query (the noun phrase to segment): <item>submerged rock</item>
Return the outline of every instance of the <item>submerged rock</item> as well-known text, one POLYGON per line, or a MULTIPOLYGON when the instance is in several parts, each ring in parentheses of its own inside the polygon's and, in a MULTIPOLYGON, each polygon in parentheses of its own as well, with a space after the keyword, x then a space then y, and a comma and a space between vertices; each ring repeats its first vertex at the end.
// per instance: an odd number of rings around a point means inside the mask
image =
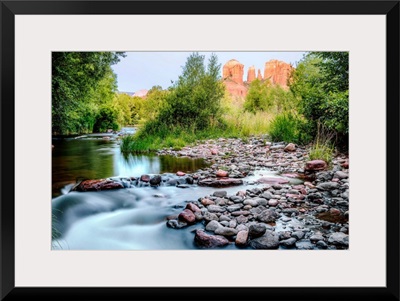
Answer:
POLYGON ((216 179, 212 178, 208 178, 206 179, 200 180, 198 183, 199 186, 220 187, 224 187, 241 185, 243 184, 243 180, 235 178, 224 178, 216 179))
POLYGON ((79 184, 72 188, 72 191, 78 191, 82 192, 91 191, 97 191, 106 190, 119 189, 124 188, 123 184, 120 182, 115 181, 107 179, 99 179, 97 180, 85 180, 79 183, 79 184))

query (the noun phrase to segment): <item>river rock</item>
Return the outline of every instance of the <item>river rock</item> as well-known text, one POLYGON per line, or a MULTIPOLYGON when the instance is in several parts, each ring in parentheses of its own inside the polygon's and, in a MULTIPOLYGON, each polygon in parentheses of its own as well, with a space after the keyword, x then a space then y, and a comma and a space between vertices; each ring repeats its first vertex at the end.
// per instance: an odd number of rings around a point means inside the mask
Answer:
POLYGON ((194 223, 196 220, 194 213, 190 210, 189 209, 185 209, 179 214, 178 218, 183 221, 189 224, 194 223))
POLYGON ((302 239, 305 235, 306 234, 302 231, 294 231, 296 232, 292 232, 291 236, 296 239, 298 240, 302 239))
POLYGON ((258 238, 254 239, 250 241, 250 246, 255 249, 276 249, 278 248, 280 243, 279 240, 279 235, 275 232, 267 230, 265 234, 262 236, 258 238))
POLYGON ((85 180, 79 183, 79 184, 72 188, 73 191, 78 191, 83 192, 90 191, 94 191, 109 190, 125 188, 121 182, 119 182, 106 179, 99 179, 97 180, 85 180))
POLYGON ((218 170, 216 173, 216 176, 219 177, 228 177, 229 173, 226 171, 222 170, 218 170))
POLYGON ((239 215, 236 219, 237 223, 240 224, 244 224, 248 222, 248 218, 242 215, 239 215))
POLYGON ((201 201, 201 204, 205 206, 212 205, 216 204, 215 203, 215 202, 207 198, 203 198, 201 201))
POLYGON ((162 180, 161 176, 160 175, 157 175, 153 176, 150 180, 150 182, 149 180, 151 186, 156 186, 160 185, 160 184, 162 180))
POLYGON ((295 144, 291 143, 289 143, 289 145, 288 143, 284 149, 285 152, 293 152, 297 149, 296 148, 295 144))
POLYGON ((201 212, 200 208, 196 205, 192 203, 188 203, 186 206, 186 209, 188 209, 192 211, 193 212, 201 212))
POLYGON ((146 174, 145 175, 141 175, 140 180, 140 181, 145 182, 146 182, 146 183, 150 181, 150 176, 146 174))
POLYGON ((283 240, 280 241, 280 245, 284 246, 285 247, 293 247, 295 244, 297 240, 295 239, 297 238, 292 238, 294 237, 283 240))
POLYGON ((306 162, 304 170, 309 172, 325 170, 327 168, 327 164, 325 161, 321 160, 314 160, 306 162))
POLYGON ((195 233, 195 237, 194 240, 196 244, 200 247, 205 248, 211 248, 222 247, 228 245, 229 243, 228 238, 227 240, 224 236, 216 235, 209 235, 204 232, 204 230, 201 230, 197 229, 195 233))
POLYGON ((239 247, 243 247, 247 245, 248 233, 248 231, 244 230, 242 230, 238 232, 235 240, 235 244, 239 247))
POLYGON ((218 227, 214 232, 219 235, 226 236, 224 237, 228 236, 228 237, 236 235, 238 231, 235 229, 227 227, 225 227, 221 226, 223 227, 218 227))
POLYGON ((279 203, 279 201, 275 199, 272 199, 268 200, 268 205, 272 207, 276 207, 279 203))
POLYGON ((216 213, 221 213, 226 211, 226 208, 216 205, 209 205, 207 208, 209 212, 216 213))
POLYGON ((223 190, 218 190, 213 192, 213 196, 221 198, 223 198, 227 196, 227 191, 223 190))
POLYGON ((242 204, 236 204, 232 205, 225 208, 230 212, 232 212, 240 210, 243 206, 242 204))
POLYGON ((244 206, 245 205, 249 205, 253 207, 259 206, 258 205, 257 199, 247 199, 243 201, 244 206))
POLYGON ((319 241, 323 241, 324 239, 324 237, 320 234, 316 233, 318 234, 314 234, 310 237, 310 241, 314 243, 318 242, 319 241))
POLYGON ((247 216, 251 214, 249 211, 241 210, 237 211, 235 211, 230 214, 233 216, 241 216, 239 215, 247 216))
POLYGON ((208 231, 214 232, 217 228, 222 227, 220 223, 218 222, 219 221, 213 220, 211 221, 207 224, 205 229, 208 231))
POLYGON ((231 221, 231 217, 228 216, 224 214, 223 214, 219 217, 219 221, 226 221, 230 222, 231 221))
POLYGON ((269 200, 273 198, 273 195, 269 192, 267 191, 263 193, 259 196, 268 200, 269 200))
POLYGON ((207 179, 200 180, 198 183, 199 186, 219 187, 225 187, 241 185, 243 184, 243 180, 235 178, 223 178, 219 179, 209 178, 205 178, 207 179))
POLYGON ((179 182, 175 179, 169 179, 166 183, 167 186, 176 186, 178 183, 179 182))
POLYGON ((317 247, 323 249, 327 249, 328 247, 328 245, 323 241, 321 240, 317 242, 316 245, 317 247))
POLYGON ((210 221, 214 220, 218 221, 219 218, 218 217, 215 213, 211 213, 207 211, 203 214, 203 217, 206 222, 210 222, 210 221))
POLYGON ((235 196, 230 196, 229 199, 230 200, 235 203, 239 203, 243 202, 243 198, 239 196, 237 196, 233 195, 235 196))
POLYGON ((187 174, 181 171, 177 171, 179 172, 176 172, 176 175, 182 177, 180 176, 184 176, 187 174))
POLYGON ((267 209, 263 211, 257 216, 257 220, 261 221, 262 222, 268 223, 273 222, 277 219, 279 218, 279 214, 274 210, 270 209, 267 209))
POLYGON ((259 237, 261 237, 266 231, 267 230, 265 225, 263 224, 257 223, 259 224, 253 224, 249 226, 249 236, 251 239, 259 237))
POLYGON ((171 228, 178 229, 180 229, 186 227, 188 224, 186 222, 180 221, 174 219, 167 221, 167 226, 171 228))
POLYGON ((347 179, 349 175, 348 174, 348 173, 341 171, 336 171, 335 176, 336 177, 340 179, 347 179))
POLYGON ((197 222, 198 221, 199 221, 203 220, 203 215, 201 211, 198 211, 194 212, 194 214, 197 222))
POLYGON ((271 177, 262 177, 258 179, 257 178, 256 182, 262 184, 272 184, 270 185, 279 184, 284 184, 289 183, 289 181, 285 179, 281 178, 271 177))
POLYGON ((311 250, 315 248, 314 244, 312 244, 310 240, 306 239, 304 239, 296 242, 296 248, 300 250, 311 250))
POLYGON ((340 185, 336 182, 323 182, 325 183, 321 183, 316 186, 318 188, 316 189, 325 190, 330 190, 337 189, 339 186, 340 185))
POLYGON ((334 233, 333 233, 329 236, 328 241, 331 244, 344 246, 348 246, 349 242, 349 237, 348 235, 341 232, 336 232, 334 233))
POLYGON ((188 177, 185 178, 187 184, 188 184, 192 185, 194 182, 194 181, 193 177, 188 176, 188 177))

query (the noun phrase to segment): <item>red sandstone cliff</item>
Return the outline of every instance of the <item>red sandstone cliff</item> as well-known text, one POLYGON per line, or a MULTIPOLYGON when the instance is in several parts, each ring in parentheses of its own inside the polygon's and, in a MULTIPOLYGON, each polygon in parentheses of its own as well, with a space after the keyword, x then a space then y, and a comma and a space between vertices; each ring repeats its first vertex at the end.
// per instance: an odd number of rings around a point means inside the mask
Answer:
POLYGON ((247 77, 247 82, 250 83, 256 78, 255 74, 255 70, 254 66, 250 66, 252 67, 249 67, 247 77))
POLYGON ((232 59, 226 63, 223 67, 223 79, 228 79, 228 78, 235 82, 239 84, 243 84, 243 75, 244 65, 234 59, 232 59))
MULTIPOLYGON (((255 70, 254 66, 249 67, 247 75, 247 81, 243 83, 243 75, 244 65, 234 59, 230 59, 223 67, 223 81, 229 93, 233 96, 237 96, 244 97, 247 95, 249 84, 256 78, 255 74, 255 70)), ((262 75, 260 70, 258 68, 257 79, 262 80, 270 80, 271 84, 279 85, 286 89, 287 88, 287 81, 293 68, 291 65, 282 61, 275 60, 271 60, 265 63, 264 78, 262 75)))
POLYGON ((276 84, 282 86, 283 88, 287 88, 287 81, 293 68, 291 65, 282 61, 275 60, 271 60, 265 63, 264 78, 265 79, 269 79, 272 84, 276 84))
POLYGON ((263 77, 262 77, 260 69, 258 69, 257 79, 262 80, 263 80, 263 77))

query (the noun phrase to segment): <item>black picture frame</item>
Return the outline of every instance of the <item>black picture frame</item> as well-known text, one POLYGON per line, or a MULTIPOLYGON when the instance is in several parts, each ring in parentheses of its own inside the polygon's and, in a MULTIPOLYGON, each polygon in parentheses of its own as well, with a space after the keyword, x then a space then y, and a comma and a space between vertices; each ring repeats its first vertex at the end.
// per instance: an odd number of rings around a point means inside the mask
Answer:
POLYGON ((399 149, 399 1, 228 1, 206 1, 1 1, 0 11, 1 19, 1 202, 1 300, 29 300, 37 297, 41 300, 53 300, 58 297, 64 297, 68 300, 137 300, 148 299, 171 300, 187 300, 193 297, 204 299, 278 300, 399 300, 399 149), (15 242, 14 231, 15 211, 14 207, 15 195, 14 165, 15 161, 14 131, 15 113, 15 95, 14 66, 15 49, 14 42, 15 16, 19 14, 37 15, 80 14, 264 14, 272 14, 299 15, 303 14, 320 15, 386 15, 387 91, 386 108, 386 141, 386 145, 387 229, 386 249, 387 255, 387 287, 317 287, 313 288, 283 287, 276 288, 184 287, 99 288, 93 287, 15 287, 15 242))

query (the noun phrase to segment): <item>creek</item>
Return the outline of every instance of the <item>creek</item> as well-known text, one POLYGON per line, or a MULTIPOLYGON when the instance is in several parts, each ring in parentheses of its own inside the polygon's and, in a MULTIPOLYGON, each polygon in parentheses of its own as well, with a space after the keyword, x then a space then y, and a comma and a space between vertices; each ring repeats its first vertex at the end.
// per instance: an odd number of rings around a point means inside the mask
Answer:
MULTIPOLYGON (((180 213, 188 201, 196 201, 200 198, 209 195, 221 188, 203 187, 189 184, 187 188, 163 185, 156 187, 136 187, 107 191, 85 192, 69 191, 79 179, 96 179, 114 177, 139 177, 144 174, 152 175, 157 174, 173 177, 177 171, 192 173, 209 165, 202 159, 181 158, 172 156, 140 155, 125 155, 120 152, 118 134, 91 134, 76 137, 54 137, 52 141, 52 195, 53 231, 52 249, 59 250, 160 250, 197 249, 193 239, 195 229, 204 227, 201 223, 180 229, 172 229, 166 226, 166 217, 180 213)), ((275 171, 259 170, 252 176, 246 177, 243 185, 223 189, 231 196, 238 191, 257 187, 253 180, 258 177, 278 176, 275 171)), ((234 243, 222 249, 237 249, 234 243)), ((133 131, 125 127, 124 131, 133 131)))

